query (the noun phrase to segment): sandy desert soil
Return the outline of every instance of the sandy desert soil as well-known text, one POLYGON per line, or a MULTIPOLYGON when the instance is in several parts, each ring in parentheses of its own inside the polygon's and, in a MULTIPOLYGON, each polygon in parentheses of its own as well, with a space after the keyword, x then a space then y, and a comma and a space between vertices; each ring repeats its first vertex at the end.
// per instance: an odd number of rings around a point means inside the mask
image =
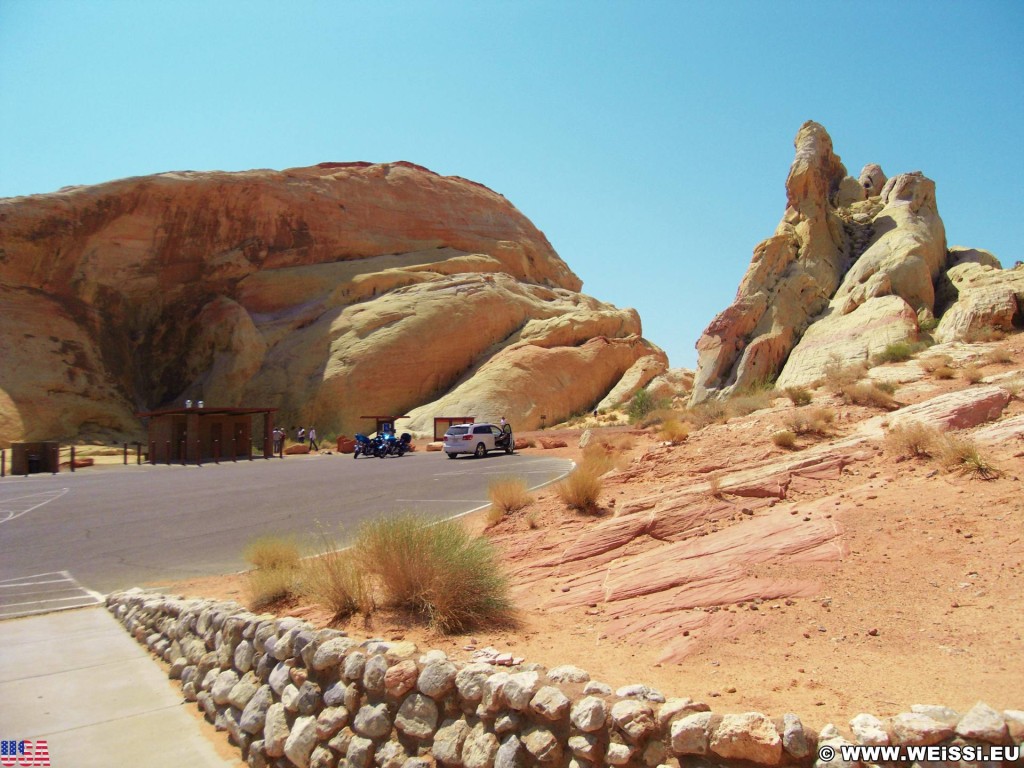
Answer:
MULTIPOLYGON (((776 447, 770 439, 794 408, 785 396, 770 408, 697 431, 680 445, 665 445, 655 431, 620 427, 593 428, 594 437, 626 446, 620 466, 605 477, 599 515, 587 516, 566 510, 552 488, 540 490, 531 506, 487 528, 485 512, 466 517, 466 524, 493 539, 513 576, 521 623, 516 629, 447 637, 389 614, 345 626, 354 635, 413 640, 422 648, 438 648, 461 660, 487 645, 548 666, 573 663, 613 686, 645 682, 667 695, 705 700, 717 712, 760 711, 772 716, 795 711, 812 728, 832 722, 843 728, 860 711, 885 716, 909 710, 912 704, 943 704, 964 712, 980 699, 999 709, 1024 709, 1024 613, 1019 606, 1024 588, 1024 442, 1019 435, 982 449, 1001 474, 989 480, 944 469, 928 458, 900 459, 874 438, 845 455, 850 461, 788 478, 781 497, 730 493, 729 473, 798 456, 827 455, 872 418, 885 418, 883 410, 848 405, 821 389, 814 402, 834 410, 837 418, 830 436, 801 437, 795 452, 776 447), (694 596, 684 587, 659 593, 658 599, 616 599, 617 586, 672 577, 673 561, 660 555, 717 543, 716 557, 735 552, 727 578, 694 596), (633 516, 669 509, 698 510, 699 528, 662 535, 636 534, 610 553, 570 566, 565 554, 593 539, 596 531, 621 529, 633 516), (804 548, 779 546, 780 530, 798 537, 807 529, 825 533, 804 548)), ((244 578, 238 574, 174 584, 177 593, 245 601, 244 578)), ((942 381, 928 375, 895 391, 904 406, 969 386, 961 377, 942 381)), ((986 378, 1004 377, 1024 367, 1024 334, 1001 342, 1015 362, 985 365, 986 378)), ((548 451, 579 459, 581 427, 541 433, 565 439, 569 446, 548 451)), ((278 610, 326 626, 328 614, 315 606, 293 603, 278 610)), ((1005 408, 1003 420, 1024 414, 1019 394, 1005 408)), ((968 352, 979 357, 992 344, 968 352)))

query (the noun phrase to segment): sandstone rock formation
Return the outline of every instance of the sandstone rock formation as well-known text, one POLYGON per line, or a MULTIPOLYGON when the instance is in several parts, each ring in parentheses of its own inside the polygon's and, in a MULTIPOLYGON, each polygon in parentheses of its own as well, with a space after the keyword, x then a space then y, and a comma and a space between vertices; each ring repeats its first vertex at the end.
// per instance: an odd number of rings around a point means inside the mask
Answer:
POLYGON ((449 412, 496 420, 502 413, 522 429, 595 407, 640 359, 649 378, 668 365, 663 352, 642 339, 639 316, 580 294, 581 282, 551 248, 544 235, 503 197, 478 184, 455 177, 443 177, 412 164, 325 163, 311 168, 235 173, 170 173, 0 202, 0 441, 141 434, 135 412, 201 398, 215 406, 264 405, 279 407, 278 424, 316 424, 322 434, 366 431, 362 415, 416 413, 414 428, 429 432, 431 415, 449 412))
POLYGON ((823 126, 807 121, 796 136, 796 155, 787 182, 787 209, 774 235, 758 245, 732 305, 716 316, 698 341, 698 365, 691 402, 739 390, 765 378, 776 378, 779 386, 806 385, 820 379, 830 361, 842 364, 864 361, 894 342, 918 340, 923 323, 927 329, 941 316, 935 338, 942 341, 962 339, 984 328, 1021 326, 1024 269, 1002 270, 997 259, 986 252, 960 248, 947 250, 944 227, 937 209, 935 183, 917 171, 887 179, 878 165, 866 165, 857 180, 848 175, 823 126))

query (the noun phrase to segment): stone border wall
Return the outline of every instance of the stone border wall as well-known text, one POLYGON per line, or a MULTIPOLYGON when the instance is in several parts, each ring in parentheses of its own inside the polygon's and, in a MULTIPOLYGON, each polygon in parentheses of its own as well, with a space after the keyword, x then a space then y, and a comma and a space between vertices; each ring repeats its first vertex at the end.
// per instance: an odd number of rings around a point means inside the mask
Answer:
MULTIPOLYGON (((316 629, 297 619, 254 614, 232 602, 175 598, 134 590, 109 595, 106 606, 138 641, 170 665, 169 677, 180 680, 185 700, 197 702, 207 719, 226 732, 252 768, 579 768, 684 766, 707 763, 730 766, 851 766, 837 757, 827 764, 818 757, 819 748, 849 743, 833 725, 813 734, 793 713, 773 720, 759 713, 715 714, 705 704, 686 699, 668 699, 642 684, 613 690, 574 666, 547 669, 531 663, 503 669, 487 663, 452 663, 442 651, 419 652, 411 643, 357 640, 336 629, 316 629)), ((872 745, 1019 745, 1024 738, 1024 711, 998 712, 980 703, 963 716, 940 706, 914 706, 913 711, 890 718, 859 715, 849 724, 856 743, 872 745)))

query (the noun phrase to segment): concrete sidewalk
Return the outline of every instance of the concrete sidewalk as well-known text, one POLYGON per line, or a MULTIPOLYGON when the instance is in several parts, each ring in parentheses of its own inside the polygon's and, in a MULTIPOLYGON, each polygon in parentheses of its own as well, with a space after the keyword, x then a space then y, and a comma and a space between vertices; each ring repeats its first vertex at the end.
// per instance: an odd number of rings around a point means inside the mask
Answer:
POLYGON ((202 768, 245 768, 239 753, 202 721, 199 713, 188 710, 176 685, 167 678, 162 666, 101 606, 0 621, 0 740, 47 740, 52 768, 103 768, 133 765, 161 768, 196 766, 202 768))

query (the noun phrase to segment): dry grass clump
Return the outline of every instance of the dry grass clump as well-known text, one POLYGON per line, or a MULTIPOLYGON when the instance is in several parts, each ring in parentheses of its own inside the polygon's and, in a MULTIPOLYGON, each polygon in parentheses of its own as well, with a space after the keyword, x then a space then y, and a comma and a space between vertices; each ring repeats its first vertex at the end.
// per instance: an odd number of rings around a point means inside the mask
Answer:
POLYGON ((529 494, 524 480, 517 477, 500 477, 490 483, 488 487, 488 495, 492 504, 506 514, 518 511, 532 503, 533 499, 529 494))
POLYGON ((945 434, 938 445, 936 456, 940 463, 948 470, 958 470, 962 472, 984 480, 991 480, 1000 476, 1000 471, 983 456, 974 441, 967 437, 951 434, 945 434))
POLYGON ((952 363, 952 359, 949 355, 943 354, 933 354, 918 361, 919 366, 927 373, 933 374, 941 368, 949 368, 952 363))
POLYGON ((838 392, 847 403, 890 410, 895 409, 898 405, 891 393, 884 386, 877 383, 861 381, 845 385, 838 392))
POLYGON ((773 443, 777 446, 789 450, 795 448, 796 442, 796 435, 793 431, 787 430, 781 430, 773 434, 771 438, 773 443))
POLYGON ((711 497, 718 499, 722 498, 724 492, 722 488, 722 472, 715 472, 708 476, 708 485, 707 494, 711 497))
POLYGON ((525 518, 528 527, 532 530, 538 529, 540 526, 539 515, 535 510, 528 513, 525 518))
POLYGON ((243 551, 244 559, 258 569, 270 570, 277 569, 293 569, 297 567, 301 556, 298 544, 294 538, 286 536, 264 535, 253 539, 248 543, 243 551))
POLYGON ((916 421, 898 425, 887 432, 884 443, 886 451, 896 456, 919 457, 931 457, 936 453, 942 442, 942 433, 934 427, 929 426, 916 421))
POLYGON ((752 389, 731 397, 725 402, 726 418, 742 417, 771 406, 774 395, 774 390, 768 389, 752 389))
POLYGON ((934 370, 933 374, 937 379, 948 380, 955 377, 955 370, 949 366, 940 366, 934 370))
POLYGON ((1006 333, 1002 329, 989 326, 985 326, 980 328, 972 329, 965 334, 964 341, 971 343, 975 343, 1001 341, 1006 338, 1006 333))
POLYGON ((364 572, 378 580, 388 604, 423 616, 442 632, 455 633, 486 624, 507 624, 512 619, 512 605, 508 595, 508 581, 489 542, 483 538, 472 538, 457 521, 444 521, 431 524, 411 514, 364 523, 352 550, 364 572))
POLYGON ((715 423, 723 423, 730 417, 724 401, 714 399, 709 399, 687 409, 683 418, 698 430, 715 423))
POLYGON ((252 609, 260 609, 290 597, 293 593, 299 572, 300 551, 295 540, 289 537, 267 535, 255 538, 248 543, 243 552, 244 559, 255 567, 246 574, 245 583, 246 602, 252 609))
POLYGON ((984 364, 1006 364, 1014 362, 1013 356, 1006 347, 1000 346, 988 351, 983 358, 984 364))
POLYGON ((601 473, 591 464, 585 461, 581 465, 555 487, 556 493, 561 501, 570 509, 586 514, 596 514, 598 510, 598 502, 602 488, 601 473))
POLYGON ((688 438, 689 432, 689 426, 686 422, 681 422, 675 419, 671 419, 662 423, 659 433, 662 440, 676 444, 684 441, 688 438))
POLYGON ((812 402, 812 395, 810 391, 803 387, 794 386, 785 388, 785 394, 795 406, 800 407, 808 405, 812 402))
POLYGON ((968 364, 963 367, 961 371, 962 378, 970 384, 975 384, 981 381, 984 375, 979 365, 973 364, 968 364))
POLYGON ((880 352, 873 356, 872 362, 877 365, 896 362, 902 362, 911 359, 915 353, 914 347, 910 343, 904 342, 897 342, 889 344, 880 352))
POLYGON ((793 411, 784 418, 784 427, 796 435, 811 434, 826 435, 830 433, 835 420, 836 414, 833 409, 823 406, 816 406, 812 408, 801 408, 793 411))
POLYGON ((825 365, 823 385, 833 393, 841 394, 844 389, 853 385, 865 377, 868 369, 864 362, 845 364, 838 358, 834 357, 825 365))
POLYGON ((320 555, 302 561, 299 580, 299 591, 314 602, 332 612, 334 620, 341 620, 358 613, 368 617, 376 606, 370 581, 366 572, 357 561, 351 550, 339 550, 325 541, 325 551, 320 555))

